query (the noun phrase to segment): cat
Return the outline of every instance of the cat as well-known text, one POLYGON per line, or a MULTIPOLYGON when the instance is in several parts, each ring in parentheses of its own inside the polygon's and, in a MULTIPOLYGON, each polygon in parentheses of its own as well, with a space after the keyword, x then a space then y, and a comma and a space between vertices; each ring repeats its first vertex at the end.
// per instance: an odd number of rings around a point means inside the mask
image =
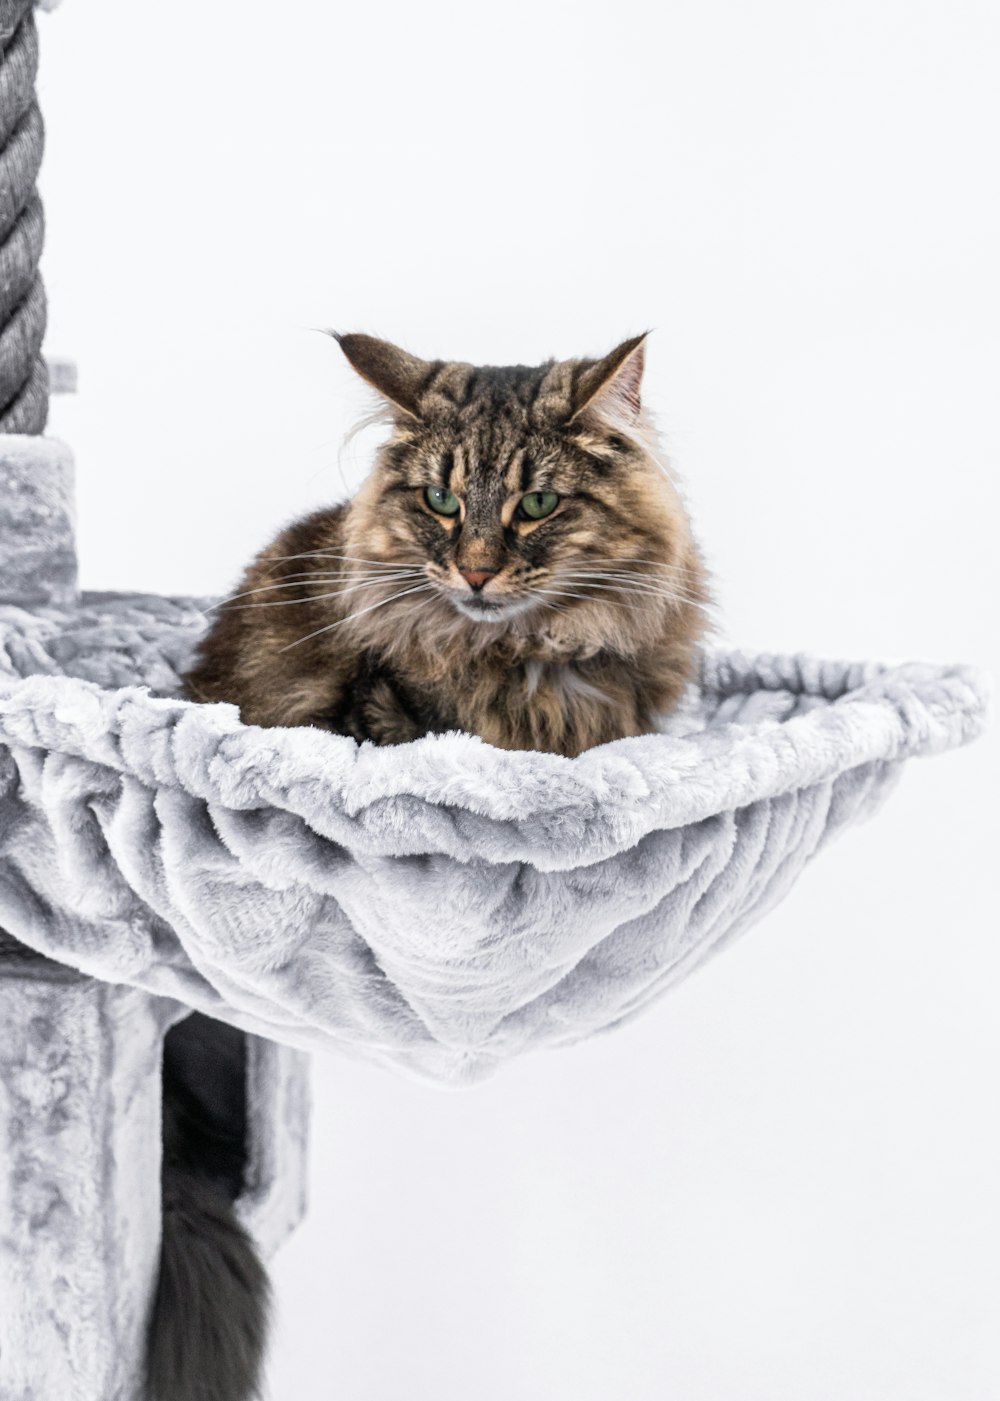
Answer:
POLYGON ((707 616, 706 576, 684 506, 658 452, 640 401, 645 336, 629 339, 603 358, 501 368, 419 359, 384 341, 354 333, 336 337, 353 368, 380 394, 392 429, 367 480, 351 501, 317 512, 285 529, 251 564, 236 595, 223 605, 185 682, 191 699, 236 702, 246 724, 311 725, 381 744, 408 742, 433 731, 466 730, 501 748, 541 749, 569 756, 618 737, 647 733, 675 705, 688 681, 707 616))
MULTIPOLYGON (((705 571, 682 500, 662 459, 641 401, 645 335, 628 339, 604 357, 500 368, 422 359, 366 334, 336 336, 351 366, 378 392, 390 434, 356 496, 288 526, 251 564, 236 594, 222 604, 183 683, 188 699, 236 703, 245 723, 264 726, 314 726, 376 744, 398 744, 448 730, 465 730, 500 748, 545 750, 570 757, 613 739, 650 732, 679 699, 693 672, 709 604, 705 571)), ((198 1171, 199 1137, 211 1132, 192 1109, 190 1085, 165 1076, 165 1119, 171 1139, 165 1164, 163 1265, 150 1334, 152 1401, 243 1401, 257 1394, 266 1320, 266 1274, 231 1210, 237 1188, 198 1171)))

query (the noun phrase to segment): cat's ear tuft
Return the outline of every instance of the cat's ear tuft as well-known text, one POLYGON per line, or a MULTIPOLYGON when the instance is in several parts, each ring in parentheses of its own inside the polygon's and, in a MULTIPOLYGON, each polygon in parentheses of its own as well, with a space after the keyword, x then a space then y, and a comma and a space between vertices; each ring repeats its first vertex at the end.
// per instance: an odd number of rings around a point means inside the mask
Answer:
POLYGON ((359 333, 342 334, 331 331, 355 371, 392 405, 412 417, 419 418, 421 389, 434 365, 412 355, 387 341, 359 333))
POLYGON ((648 331, 623 342, 601 360, 589 364, 579 373, 571 395, 570 423, 587 411, 607 419, 630 424, 638 417, 641 407, 641 384, 644 367, 644 347, 648 331))

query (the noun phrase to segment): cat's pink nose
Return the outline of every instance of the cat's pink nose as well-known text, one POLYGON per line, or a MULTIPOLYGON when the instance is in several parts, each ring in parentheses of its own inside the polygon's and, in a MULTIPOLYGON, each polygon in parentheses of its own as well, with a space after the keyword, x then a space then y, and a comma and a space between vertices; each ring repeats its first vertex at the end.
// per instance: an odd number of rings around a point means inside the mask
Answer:
POLYGON ((473 590, 477 592, 481 590, 490 578, 494 577, 497 571, 493 569, 476 569, 472 570, 460 568, 459 572, 473 590))

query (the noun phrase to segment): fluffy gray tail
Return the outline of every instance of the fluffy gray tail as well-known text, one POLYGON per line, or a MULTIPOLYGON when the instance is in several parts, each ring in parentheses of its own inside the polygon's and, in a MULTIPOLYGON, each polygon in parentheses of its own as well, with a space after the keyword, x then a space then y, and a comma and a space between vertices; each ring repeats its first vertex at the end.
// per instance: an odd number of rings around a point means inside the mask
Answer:
POLYGON ((147 1401, 249 1401, 259 1395, 269 1307, 268 1277, 249 1236, 237 1220, 230 1201, 215 1185, 194 1175, 165 1166, 163 1181, 163 1233, 160 1268, 147 1345, 147 1401))

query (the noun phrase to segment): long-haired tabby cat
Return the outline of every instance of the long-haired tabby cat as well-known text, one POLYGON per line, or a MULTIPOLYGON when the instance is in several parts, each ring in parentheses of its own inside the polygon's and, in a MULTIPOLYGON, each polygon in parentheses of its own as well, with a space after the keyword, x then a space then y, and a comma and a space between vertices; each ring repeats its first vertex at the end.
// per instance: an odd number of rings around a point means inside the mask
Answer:
MULTIPOLYGON (((336 337, 353 368, 378 392, 392 430, 355 498, 291 524, 250 565, 236 594, 222 605, 186 680, 186 694, 194 700, 235 702, 246 723, 268 726, 310 725, 380 744, 399 744, 435 731, 466 730, 499 747, 545 750, 568 756, 617 738, 649 732, 679 698, 691 674, 707 606, 705 575, 686 513, 640 404, 645 337, 630 338, 604 357, 500 368, 421 359, 365 334, 336 337)), ((251 1243, 228 1214, 220 1181, 206 1186, 174 1144, 164 1166, 164 1256, 183 1289, 162 1273, 149 1346, 154 1401, 241 1401, 255 1393, 263 1344, 263 1275, 251 1243), (223 1296, 232 1317, 215 1325, 190 1313, 223 1296), (181 1382, 170 1359, 185 1351, 184 1378, 200 1378, 203 1391, 181 1382)), ((181 1092, 166 1077, 166 1102, 181 1092)))

